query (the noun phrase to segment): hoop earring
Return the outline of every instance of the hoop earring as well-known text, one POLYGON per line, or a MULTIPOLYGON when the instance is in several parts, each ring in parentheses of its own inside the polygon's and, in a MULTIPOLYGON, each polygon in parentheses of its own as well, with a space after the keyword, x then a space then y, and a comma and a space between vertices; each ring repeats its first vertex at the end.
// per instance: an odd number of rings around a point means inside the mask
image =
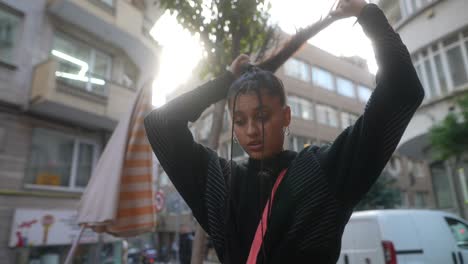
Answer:
POLYGON ((239 143, 237 139, 237 137, 233 137, 233 141, 237 144, 239 143))
POLYGON ((290 134, 290 130, 289 126, 287 127, 285 127, 283 131, 286 136, 289 136, 290 134))

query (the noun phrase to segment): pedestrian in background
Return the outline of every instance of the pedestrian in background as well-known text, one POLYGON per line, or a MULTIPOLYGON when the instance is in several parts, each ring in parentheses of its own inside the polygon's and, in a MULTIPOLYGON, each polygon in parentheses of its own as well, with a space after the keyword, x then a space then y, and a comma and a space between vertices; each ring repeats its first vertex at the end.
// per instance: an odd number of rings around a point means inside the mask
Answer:
POLYGON ((192 247, 194 236, 193 234, 187 226, 183 225, 181 228, 181 230, 179 238, 179 259, 181 264, 190 264, 191 258, 192 247))

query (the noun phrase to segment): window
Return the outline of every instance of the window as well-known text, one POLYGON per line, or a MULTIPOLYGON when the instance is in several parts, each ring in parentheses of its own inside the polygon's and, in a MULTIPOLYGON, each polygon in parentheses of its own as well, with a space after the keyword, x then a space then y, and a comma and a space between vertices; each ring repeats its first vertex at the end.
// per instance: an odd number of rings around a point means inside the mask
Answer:
POLYGON ((429 89, 428 90, 429 86, 427 83, 427 81, 425 73, 425 69, 422 64, 415 64, 415 68, 419 79, 420 79, 421 83, 422 84, 425 91, 426 97, 427 98, 428 98, 436 96, 436 94, 429 89))
POLYGON ((60 34, 56 34, 54 38, 53 47, 51 53, 58 62, 58 67, 56 75, 60 80, 70 85, 101 96, 107 96, 106 80, 110 79, 110 75, 112 60, 111 56, 107 54, 60 34))
POLYGON ((114 5, 114 0, 98 0, 98 1, 103 3, 111 7, 115 6, 114 5))
POLYGON ((310 66, 306 63, 297 59, 293 58, 292 58, 285 62, 285 74, 289 76, 306 82, 310 82, 310 66))
POLYGON ((468 248, 468 226, 464 223, 460 221, 453 218, 446 217, 445 219, 458 246, 464 248, 468 248))
POLYGON ((379 5, 386 11, 386 14, 392 24, 399 22, 408 18, 415 14, 437 0, 392 0, 388 1, 380 1, 379 5))
POLYGON ((421 10, 428 5, 437 0, 399 0, 400 2, 401 12, 405 18, 410 16, 416 13, 420 10, 421 10))
POLYGON ((316 85, 329 90, 334 90, 333 75, 329 72, 323 69, 317 67, 313 67, 312 70, 313 83, 316 85))
POLYGON ((341 112, 341 127, 344 129, 354 124, 356 121, 358 117, 359 116, 349 113, 345 112, 341 112))
POLYGON ((60 187, 70 189, 78 189, 86 187, 91 175, 92 170, 97 159, 98 149, 96 142, 81 139, 66 135, 59 132, 41 128, 33 129, 31 152, 28 165, 27 174, 27 183, 29 184, 60 187))
POLYGON ((136 89, 136 83, 138 78, 139 72, 138 67, 130 61, 126 60, 124 63, 124 71, 121 78, 121 84, 126 87, 136 89))
POLYGON ((437 80, 438 78, 438 84, 440 88, 442 94, 447 94, 448 92, 448 84, 447 79, 445 76, 445 74, 443 68, 441 56, 440 54, 436 54, 434 58, 436 70, 437 80))
POLYGON ((456 46, 447 50, 447 59, 449 67, 451 77, 453 81, 454 87, 459 86, 467 82, 468 80, 467 76, 467 72, 463 58, 464 58, 462 54, 461 48, 460 46, 456 46))
POLYGON ((426 75, 426 79, 425 79, 427 87, 430 92, 430 94, 437 94, 435 85, 434 76, 434 70, 429 59, 425 59, 423 62, 423 66, 425 70, 426 75))
POLYGON ((452 208, 454 204, 452 197, 452 192, 450 187, 449 180, 444 164, 441 162, 437 162, 430 166, 434 192, 437 203, 438 208, 444 209, 448 208, 452 208))
MULTIPOLYGON (((401 6, 399 1, 397 1, 391 0, 393 1, 388 1, 383 4, 385 5, 382 5, 382 9, 386 11, 386 15, 387 15, 389 21, 392 25, 398 22, 402 19, 401 6)), ((382 0, 381 3, 383 2, 382 0)))
POLYGON ((313 116, 314 112, 313 105, 309 100, 303 99, 296 96, 288 96, 287 100, 288 104, 291 108, 291 112, 293 117, 301 118, 307 120, 313 120, 313 116))
POLYGON ((468 33, 465 33, 464 36, 465 40, 464 38, 465 42, 465 50, 468 55, 468 33))
POLYGON ((293 117, 301 117, 302 115, 302 108, 298 97, 292 96, 288 96, 287 101, 287 102, 291 109, 291 113, 293 117))
POLYGON ((409 195, 408 192, 404 191, 401 191, 400 193, 401 205, 403 208, 407 208, 410 207, 409 199, 409 195))
POLYGON ((318 104, 316 106, 317 120, 319 123, 324 124, 328 124, 326 109, 326 106, 318 104))
POLYGON ((423 192, 416 192, 414 198, 414 206, 417 208, 426 208, 426 194, 423 192))
POLYGON ((415 177, 419 178, 423 178, 425 176, 424 167, 423 163, 419 162, 414 162, 413 164, 413 168, 412 170, 415 177))
POLYGON ((339 77, 337 77, 337 90, 339 94, 345 96, 354 98, 355 97, 354 84, 349 80, 339 77))
POLYGON ((389 175, 395 178, 401 177, 400 176, 401 171, 402 173, 402 162, 399 157, 393 156, 387 164, 385 168, 385 171, 389 173, 389 175))
POLYGON ((420 79, 426 92, 426 99, 432 98, 445 95, 457 88, 468 84, 468 37, 460 33, 448 37, 442 41, 431 44, 430 47, 424 48, 420 52, 413 54, 414 64, 420 79))
POLYGON ((316 111, 317 119, 319 123, 328 125, 334 127, 338 127, 338 122, 337 113, 335 109, 329 106, 318 104, 316 106, 316 111))
POLYGON ((0 61, 10 64, 14 64, 13 58, 13 54, 15 46, 15 42, 17 41, 17 36, 21 19, 20 17, 2 8, 0 4, 0 61))
POLYGON ((304 137, 300 136, 295 136, 291 135, 289 138, 289 149, 299 152, 303 149, 308 145, 312 143, 312 140, 309 138, 304 137))
POLYGON ((402 19, 402 11, 401 4, 399 0, 382 0, 377 3, 383 11, 384 11, 387 18, 391 25, 394 25, 402 19))
POLYGON ((363 102, 367 102, 369 99, 372 93, 371 89, 362 85, 358 85, 358 98, 363 102))

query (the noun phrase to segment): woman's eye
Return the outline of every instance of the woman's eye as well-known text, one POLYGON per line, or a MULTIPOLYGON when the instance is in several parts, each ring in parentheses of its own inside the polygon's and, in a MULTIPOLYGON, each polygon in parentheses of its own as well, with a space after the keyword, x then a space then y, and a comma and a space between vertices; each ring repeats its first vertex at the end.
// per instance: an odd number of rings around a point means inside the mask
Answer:
POLYGON ((234 124, 238 126, 239 126, 243 125, 244 121, 242 120, 234 120, 234 124))

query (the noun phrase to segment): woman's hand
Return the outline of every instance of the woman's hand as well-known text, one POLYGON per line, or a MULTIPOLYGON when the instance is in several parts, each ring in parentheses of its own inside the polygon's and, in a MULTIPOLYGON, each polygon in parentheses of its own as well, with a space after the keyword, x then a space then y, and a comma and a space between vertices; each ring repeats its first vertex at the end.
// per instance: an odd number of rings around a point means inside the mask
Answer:
POLYGON ((351 17, 353 16, 358 17, 360 14, 362 10, 367 3, 365 0, 339 0, 336 9, 330 12, 330 16, 334 18, 335 19, 339 19, 351 17))
POLYGON ((237 79, 242 74, 241 69, 242 71, 242 66, 250 62, 250 57, 244 54, 241 54, 233 61, 230 67, 230 70, 234 75, 237 79))

